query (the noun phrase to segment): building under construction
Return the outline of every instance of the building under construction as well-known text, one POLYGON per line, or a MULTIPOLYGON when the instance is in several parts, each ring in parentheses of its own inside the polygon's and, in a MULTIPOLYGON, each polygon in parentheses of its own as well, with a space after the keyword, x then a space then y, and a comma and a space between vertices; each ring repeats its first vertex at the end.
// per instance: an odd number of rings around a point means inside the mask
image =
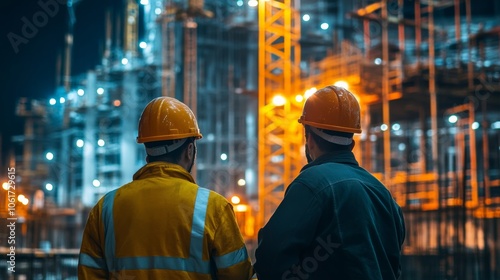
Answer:
MULTIPOLYGON (((161 95, 176 97, 190 106, 196 114, 203 137, 198 143, 198 155, 194 173, 198 184, 216 191, 227 197, 241 197, 235 208, 242 232, 252 251, 258 228, 263 226, 283 197, 283 192, 305 163, 302 128, 297 122, 304 100, 310 92, 330 84, 343 85, 357 95, 362 106, 362 134, 358 136, 355 150, 361 166, 374 173, 389 189, 405 213, 407 232, 404 250, 402 279, 500 279, 500 243, 497 239, 500 229, 500 4, 495 1, 440 0, 236 1, 123 0, 123 11, 109 11, 106 21, 106 41, 101 65, 82 76, 73 76, 48 100, 20 100, 16 115, 25 119, 25 134, 12 139, 20 145, 16 152, 15 163, 28 204, 18 206, 24 218, 21 241, 24 247, 49 249, 78 248, 87 213, 102 195, 130 181, 133 174, 146 162, 144 148, 135 142, 138 119, 143 108, 153 98, 161 95)), ((28 276, 49 271, 39 271, 32 265, 28 276)), ((75 262, 69 262, 67 270, 70 276, 75 262)))

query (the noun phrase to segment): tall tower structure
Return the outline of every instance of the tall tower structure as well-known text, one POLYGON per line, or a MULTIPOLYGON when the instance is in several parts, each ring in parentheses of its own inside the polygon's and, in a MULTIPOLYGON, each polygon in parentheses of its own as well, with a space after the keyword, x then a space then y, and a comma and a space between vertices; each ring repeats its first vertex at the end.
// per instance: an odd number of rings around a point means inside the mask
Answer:
POLYGON ((258 155, 259 201, 259 207, 258 226, 263 226, 282 199, 285 189, 299 172, 302 165, 302 155, 301 151, 303 144, 302 129, 297 122, 300 105, 295 99, 299 86, 300 70, 300 16, 298 11, 300 4, 299 0, 272 1, 274 0, 259 2, 259 59, 258 63, 259 77, 258 95, 259 109, 258 139, 259 147, 258 155))
POLYGON ((139 14, 137 1, 133 0, 127 0, 126 5, 125 29, 124 36, 125 34, 124 47, 125 55, 131 57, 136 56, 137 52, 138 42, 138 16, 139 14))

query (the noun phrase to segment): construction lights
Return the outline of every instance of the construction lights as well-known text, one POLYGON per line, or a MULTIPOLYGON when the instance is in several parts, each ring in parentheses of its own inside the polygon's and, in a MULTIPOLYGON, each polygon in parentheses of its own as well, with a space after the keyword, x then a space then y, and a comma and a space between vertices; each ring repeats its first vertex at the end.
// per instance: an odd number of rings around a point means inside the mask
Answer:
POLYGON ((237 196, 235 195, 231 197, 231 203, 235 204, 239 204, 241 201, 241 199, 237 196))
POLYGON ((18 197, 18 201, 22 203, 23 205, 27 205, 29 203, 29 199, 27 198, 22 194, 21 193, 18 197))
POLYGON ((51 161, 54 157, 54 154, 50 152, 47 152, 45 156, 47 160, 51 161))
POLYGON ((305 91, 304 95, 305 99, 309 98, 310 96, 314 94, 317 90, 315 87, 313 87, 305 91))
POLYGON ((349 90, 349 84, 345 81, 340 80, 340 81, 335 82, 334 85, 335 86, 345 88, 347 90, 349 90))
POLYGON ((225 161, 225 159, 226 161, 228 157, 227 154, 223 153, 220 155, 221 160, 225 161))
POLYGON ((99 145, 97 146, 103 147, 105 145, 105 141, 103 139, 99 139, 97 143, 99 145))
POLYGON ((78 139, 76 142, 76 146, 80 148, 82 148, 84 145, 84 141, 82 139, 78 139))
POLYGON ((279 94, 277 95, 275 95, 272 100, 273 105, 277 106, 281 106, 285 105, 286 101, 285 97, 283 95, 279 94))
MULTIPOLYGON (((303 102, 317 91, 318 90, 314 87, 305 90, 304 94, 299 94, 295 95, 294 100, 299 103, 303 102)), ((276 95, 272 97, 271 103, 275 106, 278 107, 286 105, 287 99, 284 95, 280 94, 276 94, 276 95)))
POLYGON ((258 1, 256 0, 249 0, 248 2, 248 6, 253 7, 259 6, 258 5, 258 1))
POLYGON ((234 209, 235 212, 246 212, 248 209, 248 205, 243 204, 239 204, 235 206, 234 209))

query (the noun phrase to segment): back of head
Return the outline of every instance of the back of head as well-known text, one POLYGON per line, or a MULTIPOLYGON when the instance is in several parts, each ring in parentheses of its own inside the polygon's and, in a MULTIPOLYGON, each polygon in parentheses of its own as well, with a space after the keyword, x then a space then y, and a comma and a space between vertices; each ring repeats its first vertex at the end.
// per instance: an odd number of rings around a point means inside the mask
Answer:
POLYGON ((353 133, 361 133, 360 120, 360 106, 355 96, 350 92, 344 88, 333 86, 328 86, 317 91, 306 100, 304 106, 302 115, 298 121, 306 127, 306 132, 311 132, 318 137, 331 144, 342 146, 350 146, 352 142, 353 133))
POLYGON ((177 150, 186 143, 188 139, 198 139, 202 138, 195 116, 191 109, 186 105, 175 98, 167 97, 158 97, 149 102, 143 111, 140 118, 139 122, 137 142, 145 144, 147 153, 149 157, 160 157, 168 155, 177 150))

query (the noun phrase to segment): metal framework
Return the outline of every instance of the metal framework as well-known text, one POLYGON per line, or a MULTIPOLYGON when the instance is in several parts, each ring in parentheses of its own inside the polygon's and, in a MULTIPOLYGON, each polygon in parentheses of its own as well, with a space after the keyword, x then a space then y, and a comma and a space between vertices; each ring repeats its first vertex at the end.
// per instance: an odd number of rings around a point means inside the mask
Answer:
POLYGON ((162 42, 161 46, 162 54, 161 52, 162 60, 161 70, 162 88, 162 96, 175 97, 175 48, 176 50, 175 33, 174 24, 175 20, 175 16, 177 9, 172 5, 171 0, 165 0, 165 7, 166 11, 160 19, 161 28, 162 34, 161 38, 162 42))
POLYGON ((298 12, 299 0, 288 0, 274 1, 259 1, 259 59, 258 63, 259 79, 258 94, 259 98, 258 161, 259 211, 257 226, 263 226, 282 199, 285 189, 299 172, 303 162, 301 151, 303 147, 302 129, 298 121, 301 104, 294 99, 299 88, 300 68, 300 17, 298 12), (277 95, 284 97, 281 103, 273 103, 273 98, 277 95))
POLYGON ((138 6, 137 2, 132 0, 128 0, 126 9, 127 17, 125 27, 125 40, 124 49, 129 56, 137 56, 138 36, 138 27, 137 23, 139 14, 138 6))

